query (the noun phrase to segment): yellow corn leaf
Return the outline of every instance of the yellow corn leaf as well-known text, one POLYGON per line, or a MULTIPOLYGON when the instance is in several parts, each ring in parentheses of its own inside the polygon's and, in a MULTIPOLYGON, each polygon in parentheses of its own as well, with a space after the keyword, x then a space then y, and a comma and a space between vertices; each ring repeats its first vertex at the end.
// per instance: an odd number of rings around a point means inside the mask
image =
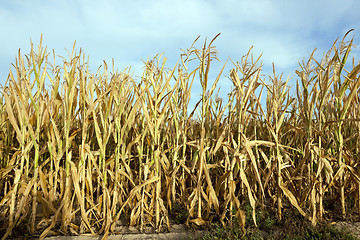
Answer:
MULTIPOLYGON (((333 169, 328 159, 326 158, 319 157, 321 158, 319 159, 323 165, 323 167, 325 174, 326 181, 328 184, 333 176, 333 169)), ((317 173, 317 175, 318 177, 320 173, 317 173)))
POLYGON ((218 196, 220 189, 220 188, 224 183, 230 175, 231 172, 230 171, 226 171, 218 180, 215 187, 215 192, 218 196))
POLYGON ((212 204, 214 204, 214 206, 217 213, 219 210, 219 204, 218 199, 212 184, 208 169, 206 166, 206 164, 203 165, 205 165, 203 170, 204 170, 205 177, 208 185, 209 191, 209 199, 210 199, 212 204))
POLYGON ((130 216, 130 226, 134 226, 136 225, 141 212, 140 205, 141 201, 138 201, 135 206, 132 210, 130 216))
POLYGON ((59 215, 64 205, 65 201, 62 201, 53 218, 52 217, 52 221, 49 227, 44 230, 41 234, 39 238, 40 240, 44 239, 51 230, 55 225, 55 224, 57 221, 59 215))
POLYGON ((331 182, 329 183, 324 192, 325 192, 331 187, 335 184, 335 182, 338 178, 339 177, 343 174, 344 170, 344 166, 346 165, 342 164, 341 163, 340 167, 333 177, 331 182))
POLYGON ((356 180, 360 182, 360 178, 357 173, 355 168, 351 167, 353 166, 346 165, 346 168, 350 171, 352 176, 355 178, 356 178, 356 180))
POLYGON ((22 142, 19 140, 23 139, 23 137, 16 120, 15 118, 13 109, 11 105, 10 106, 11 101, 8 95, 6 94, 4 94, 6 108, 10 122, 14 128, 17 134, 19 142, 22 142))
POLYGON ((211 153, 211 155, 215 155, 218 150, 222 145, 224 138, 228 129, 229 128, 225 127, 217 141, 217 142, 214 148, 211 153))
POLYGON ((197 226, 201 226, 207 224, 207 221, 206 221, 201 218, 194 218, 196 219, 191 219, 190 222, 191 222, 197 225, 197 226))
POLYGON ((48 193, 46 185, 47 185, 46 182, 46 177, 43 172, 41 168, 38 168, 39 172, 40 180, 40 185, 45 198, 47 199, 48 197, 48 193))
POLYGON ((305 217, 306 217, 306 213, 302 210, 298 204, 298 203, 295 197, 290 191, 290 190, 286 188, 282 183, 280 186, 280 187, 282 190, 284 194, 289 200, 292 205, 297 208, 300 213, 305 217))
POLYGON ((19 220, 21 212, 23 211, 24 207, 26 207, 25 205, 29 196, 29 194, 35 182, 35 178, 32 178, 28 184, 27 185, 23 195, 17 208, 17 211, 15 215, 15 218, 11 225, 9 225, 5 234, 2 238, 2 240, 5 240, 11 233, 17 221, 19 220))
POLYGON ((78 198, 78 202, 80 205, 80 211, 82 219, 85 223, 92 234, 95 234, 91 228, 91 226, 86 215, 86 213, 83 199, 84 199, 85 196, 83 196, 80 189, 79 182, 80 177, 78 173, 77 168, 74 162, 70 161, 69 161, 71 165, 71 173, 72 171, 71 177, 73 178, 73 182, 72 180, 75 189, 75 193, 78 198))
POLYGON ((115 219, 118 219, 123 210, 129 203, 133 198, 135 195, 135 194, 139 193, 139 192, 143 187, 148 185, 161 179, 160 178, 159 176, 155 176, 147 180, 141 184, 134 187, 130 192, 127 199, 118 213, 115 219))
POLYGON ((255 209, 256 202, 253 196, 251 188, 248 181, 245 173, 243 168, 241 168, 240 171, 240 175, 241 179, 244 183, 247 188, 248 195, 250 203, 250 204, 252 207, 252 216, 255 226, 257 226, 256 220, 255 209))
POLYGON ((16 165, 10 165, 6 167, 0 169, 0 180, 7 176, 7 174, 13 170, 13 169, 17 167, 16 165))
POLYGON ((237 210, 236 215, 238 222, 242 229, 243 233, 243 236, 246 232, 245 226, 246 222, 246 215, 244 211, 240 209, 238 209, 238 212, 237 210))
POLYGON ((97 117, 94 109, 93 111, 93 119, 95 130, 97 141, 98 142, 100 151, 102 158, 105 158, 105 153, 104 151, 102 138, 100 129, 97 121, 97 117))
POLYGON ((260 176, 258 169, 257 162, 252 150, 249 145, 249 141, 247 140, 245 136, 243 136, 245 140, 245 148, 252 163, 252 165, 255 171, 256 177, 257 180, 263 193, 264 193, 264 191, 260 176))

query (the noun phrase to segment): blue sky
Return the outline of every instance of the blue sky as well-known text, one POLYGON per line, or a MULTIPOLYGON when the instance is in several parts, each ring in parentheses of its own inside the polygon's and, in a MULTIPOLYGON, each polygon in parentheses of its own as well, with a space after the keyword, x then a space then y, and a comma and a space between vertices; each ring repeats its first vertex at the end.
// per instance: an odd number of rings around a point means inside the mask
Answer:
MULTIPOLYGON (((354 43, 359 44, 360 28, 360 0, 306 0, 298 1, 280 0, 276 1, 262 0, 245 0, 241 1, 229 0, 181 0, 139 0, 135 1, 125 0, 28 0, 0 0, 0 31, 1 35, 0 62, 0 84, 4 84, 10 65, 14 60, 19 48, 23 54, 28 53, 30 48, 30 38, 37 45, 43 33, 43 42, 49 50, 54 49, 57 55, 67 56, 65 48, 70 50, 75 40, 89 57, 91 69, 94 73, 105 59, 110 64, 112 57, 120 71, 130 65, 137 75, 141 72, 142 60, 163 52, 168 59, 167 67, 173 68, 181 52, 180 48, 189 48, 193 41, 200 35, 199 48, 207 36, 209 40, 217 34, 222 33, 214 44, 220 54, 221 63, 215 63, 213 72, 214 76, 229 57, 236 62, 254 45, 253 54, 257 56, 263 53, 264 74, 270 74, 273 61, 278 73, 284 72, 285 78, 290 75, 296 80, 295 71, 298 67, 298 62, 307 57, 315 47, 319 58, 329 49, 336 38, 341 37, 351 28, 356 28, 349 36, 355 36, 354 43)), ((219 84, 222 88, 224 97, 229 92, 230 84, 225 78, 219 84)), ((359 62, 359 49, 354 49, 353 56, 359 62)), ((199 85, 194 85, 193 96, 198 94, 199 85)), ((227 69, 231 67, 230 61, 227 69)))

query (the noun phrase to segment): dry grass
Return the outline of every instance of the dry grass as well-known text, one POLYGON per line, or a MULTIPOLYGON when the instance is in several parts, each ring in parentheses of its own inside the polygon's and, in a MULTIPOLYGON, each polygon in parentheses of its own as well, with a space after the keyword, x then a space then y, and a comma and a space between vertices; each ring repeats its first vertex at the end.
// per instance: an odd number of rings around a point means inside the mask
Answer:
POLYGON ((235 87, 226 102, 217 96, 217 84, 223 72, 210 84, 209 71, 211 62, 218 57, 212 41, 198 50, 193 46, 182 54, 178 65, 171 69, 165 68, 166 57, 158 56, 146 62, 142 78, 135 81, 128 71, 119 72, 112 67, 111 73, 106 63, 96 74, 90 73, 84 54, 73 50, 60 66, 55 66, 55 61, 40 42, 38 50, 32 48, 30 54, 23 56, 19 52, 14 68, 1 92, 0 105, 0 198, 1 218, 6 224, 3 239, 7 238, 17 226, 25 224, 31 234, 39 234, 41 239, 54 231, 66 234, 79 234, 86 233, 107 235, 115 230, 118 220, 125 215, 131 226, 153 226, 158 232, 170 227, 169 212, 176 203, 188 210, 188 223, 203 225, 217 219, 225 226, 237 221, 245 233, 245 204, 251 204, 253 220, 256 224, 256 208, 276 208, 279 221, 284 209, 291 206, 314 224, 323 219, 326 211, 323 202, 340 200, 343 216, 355 209, 360 212, 359 122, 360 118, 359 76, 360 66, 353 63, 349 72, 344 67, 353 42, 344 39, 339 43, 335 43, 324 59, 317 61, 312 55, 302 63, 299 71, 295 97, 290 94, 287 84, 280 75, 269 76, 269 83, 262 78, 260 60, 253 58, 250 51, 238 62, 234 62, 229 77, 235 87), (203 95, 193 110, 188 110, 194 78, 200 80, 203 95), (198 68, 188 69, 189 61, 197 61, 198 68), (260 104, 263 94, 267 104, 260 104))

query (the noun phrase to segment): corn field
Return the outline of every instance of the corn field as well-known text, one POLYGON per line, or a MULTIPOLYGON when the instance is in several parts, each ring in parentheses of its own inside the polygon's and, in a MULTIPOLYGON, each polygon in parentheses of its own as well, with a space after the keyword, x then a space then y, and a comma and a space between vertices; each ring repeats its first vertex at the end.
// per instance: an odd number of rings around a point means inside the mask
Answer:
POLYGON ((0 95, 0 219, 4 224, 1 231, 5 240, 22 224, 27 226, 29 233, 43 238, 54 233, 77 235, 87 233, 106 236, 114 232, 120 218, 125 216, 130 226, 146 227, 151 226, 159 232, 169 229, 171 221, 169 213, 176 203, 188 211, 187 224, 205 225, 216 219, 224 225, 235 222, 245 231, 246 226, 244 209, 245 203, 252 207, 252 218, 256 226, 256 208, 275 208, 280 221, 285 208, 293 208, 315 225, 324 218, 327 201, 338 201, 343 215, 356 211, 360 214, 360 134, 360 65, 354 60, 347 62, 354 40, 346 41, 346 34, 341 42, 336 41, 328 53, 320 60, 315 59, 313 52, 308 59, 301 62, 296 79, 296 89, 291 90, 288 86, 290 80, 276 74, 275 67, 272 76, 263 77, 261 58, 254 58, 250 50, 238 63, 231 60, 232 68, 227 75, 234 86, 226 101, 218 96, 219 85, 225 65, 215 78, 211 79, 209 73, 211 64, 219 58, 213 40, 196 49, 195 43, 180 56, 178 64, 170 69, 165 66, 166 58, 161 55, 145 62, 142 77, 134 79, 129 70, 119 71, 105 63, 96 73, 91 73, 84 52, 73 49, 68 59, 62 57, 62 66, 56 65, 55 54, 47 51, 41 40, 38 49, 34 49, 32 43, 30 53, 23 56, 19 52, 0 95), (199 81, 201 86, 201 98, 191 110, 189 104, 194 81, 199 81))

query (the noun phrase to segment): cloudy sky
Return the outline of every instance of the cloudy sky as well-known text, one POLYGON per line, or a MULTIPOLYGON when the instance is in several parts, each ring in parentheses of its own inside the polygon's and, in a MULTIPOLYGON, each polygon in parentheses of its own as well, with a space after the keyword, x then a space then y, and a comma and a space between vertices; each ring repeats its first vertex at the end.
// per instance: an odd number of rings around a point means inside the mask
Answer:
MULTIPOLYGON (((199 48, 207 36, 209 40, 217 34, 222 33, 215 43, 220 55, 221 63, 216 63, 214 67, 216 72, 229 57, 237 62, 254 45, 253 54, 257 56, 263 53, 264 74, 271 73, 272 62, 274 62, 278 73, 284 72, 285 77, 293 76, 296 81, 295 72, 299 62, 316 48, 319 58, 329 49, 336 38, 342 38, 349 29, 355 28, 350 37, 355 36, 354 40, 357 45, 360 41, 360 0, 301 0, 296 1, 282 0, 207 0, 117 0, 0 0, 0 31, 1 35, 0 60, 0 84, 4 83, 9 71, 10 64, 14 61, 19 47, 24 54, 29 52, 31 38, 36 46, 42 33, 44 43, 50 50, 54 49, 56 54, 66 56, 65 48, 70 50, 75 40, 89 57, 91 69, 94 73, 103 60, 110 62, 113 58, 117 67, 121 70, 129 66, 137 73, 141 72, 142 60, 163 52, 168 59, 167 66, 172 68, 179 58, 180 48, 189 48, 193 41, 200 35, 199 48)), ((219 83, 226 92, 229 87, 229 83, 224 80, 219 83)), ((352 52, 359 62, 359 49, 352 52)), ((231 62, 227 65, 230 69, 231 62)))

